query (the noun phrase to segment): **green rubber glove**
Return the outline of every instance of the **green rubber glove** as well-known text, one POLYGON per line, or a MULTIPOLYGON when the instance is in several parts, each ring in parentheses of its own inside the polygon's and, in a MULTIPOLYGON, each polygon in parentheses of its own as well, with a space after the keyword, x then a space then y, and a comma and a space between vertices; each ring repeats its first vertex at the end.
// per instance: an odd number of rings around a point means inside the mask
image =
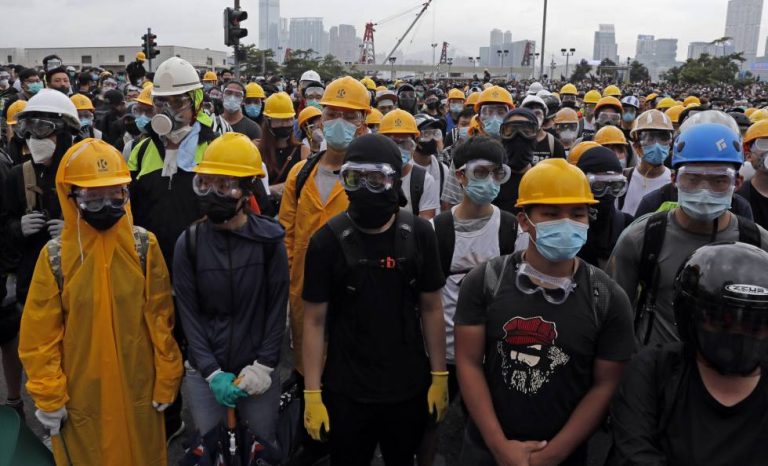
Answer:
POLYGON ((229 408, 234 408, 238 399, 248 396, 247 392, 241 389, 234 384, 235 376, 234 374, 217 370, 207 378, 210 387, 218 403, 229 408))

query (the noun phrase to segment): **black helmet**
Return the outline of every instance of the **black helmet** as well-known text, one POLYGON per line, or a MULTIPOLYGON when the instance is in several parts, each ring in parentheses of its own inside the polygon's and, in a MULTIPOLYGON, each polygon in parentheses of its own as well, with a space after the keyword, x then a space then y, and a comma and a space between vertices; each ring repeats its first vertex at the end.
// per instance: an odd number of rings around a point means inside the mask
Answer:
POLYGON ((728 112, 728 113, 736 122, 739 127, 743 130, 749 127, 752 123, 747 115, 742 111, 737 111, 733 110, 728 112))
POLYGON ((547 114, 546 119, 554 118, 555 114, 560 110, 561 106, 561 101, 556 96, 552 95, 545 95, 542 99, 545 103, 547 107, 547 114))
POLYGON ((757 247, 743 243, 733 242, 721 242, 703 246, 698 249, 685 261, 676 277, 673 305, 677 327, 681 339, 692 349, 698 350, 707 362, 721 374, 751 374, 757 367, 768 363, 768 276, 765 272, 768 268, 768 253, 757 247))

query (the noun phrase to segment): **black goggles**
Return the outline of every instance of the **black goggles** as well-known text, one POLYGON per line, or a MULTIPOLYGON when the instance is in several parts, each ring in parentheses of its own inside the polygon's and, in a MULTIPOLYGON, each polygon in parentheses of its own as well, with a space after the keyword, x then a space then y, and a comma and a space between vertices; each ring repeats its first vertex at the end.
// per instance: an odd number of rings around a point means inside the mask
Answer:
POLYGON ((26 118, 18 120, 17 128, 18 134, 25 139, 32 137, 39 139, 47 138, 56 132, 64 129, 64 122, 61 120, 57 120, 46 118, 26 118))
POLYGON ((538 126, 532 122, 526 121, 510 121, 502 124, 500 130, 501 139, 510 139, 520 134, 524 139, 531 139, 535 138, 538 132, 538 126))

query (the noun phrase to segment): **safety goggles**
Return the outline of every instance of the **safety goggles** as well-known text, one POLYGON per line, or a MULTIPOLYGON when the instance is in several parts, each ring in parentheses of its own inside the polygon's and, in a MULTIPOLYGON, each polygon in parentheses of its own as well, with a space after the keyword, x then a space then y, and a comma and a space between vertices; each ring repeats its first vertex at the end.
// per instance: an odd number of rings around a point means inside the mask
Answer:
POLYGON ((213 192, 220 197, 240 198, 242 194, 242 190, 238 178, 219 175, 214 175, 196 174, 193 179, 193 190, 197 196, 205 196, 213 192))
POLYGON ((82 110, 78 111, 78 117, 82 119, 85 118, 91 119, 94 118, 94 114, 92 111, 88 110, 82 110))
POLYGON ((304 90, 304 96, 306 100, 321 100, 324 93, 324 89, 320 87, 314 86, 308 88, 304 90))
POLYGON ((343 186, 346 191, 355 191, 364 188, 373 193, 381 193, 392 188, 396 182, 397 172, 388 164, 362 164, 349 162, 341 166, 340 177, 343 186))
POLYGON ((524 107, 526 108, 536 115, 537 119, 541 121, 543 121, 546 115, 545 111, 538 107, 524 107))
POLYGON ((0 80, 10 80, 10 74, 6 73, 0 73, 0 80))
POLYGON ((153 98, 153 105, 160 111, 167 108, 174 112, 180 112, 192 105, 192 99, 188 96, 182 95, 180 96, 157 96, 153 98))
POLYGON ((388 100, 382 100, 384 101, 380 101, 377 105, 377 109, 382 113, 385 114, 395 109, 393 102, 388 100))
POLYGON ((442 140, 443 135, 441 130, 436 128, 426 129, 420 131, 419 141, 423 142, 427 142, 432 140, 437 141, 442 140))
POLYGON ((223 91, 223 95, 229 97, 236 97, 242 99, 245 95, 243 91, 232 89, 226 89, 223 91))
POLYGON ((325 107, 322 112, 322 116, 324 121, 334 120, 341 118, 348 122, 358 126, 363 122, 363 111, 358 111, 350 110, 344 111, 331 108, 325 107))
POLYGON ((618 126, 621 120, 621 115, 614 113, 601 113, 597 118, 597 123, 601 125, 611 125, 618 126))
POLYGON ((639 138, 640 144, 644 146, 648 146, 659 143, 657 144, 669 145, 672 140, 672 135, 669 131, 657 130, 648 130, 640 133, 639 138))
POLYGON ((511 175, 511 171, 510 167, 504 164, 500 165, 494 164, 488 161, 482 160, 471 160, 464 165, 458 168, 457 171, 461 171, 471 180, 483 181, 491 177, 498 186, 508 181, 511 175))
POLYGON ((756 139, 753 143, 751 147, 751 151, 757 153, 763 153, 768 152, 768 139, 756 139))
POLYGON ((570 102, 575 103, 577 99, 576 100, 576 96, 572 95, 564 95, 561 100, 564 103, 570 102))
POLYGON ((90 212, 96 212, 102 210, 104 207, 118 209, 124 207, 127 203, 129 199, 129 191, 127 186, 112 186, 110 187, 84 188, 78 188, 73 192, 73 196, 78 207, 82 210, 90 212))
POLYGON ((735 184, 736 173, 733 168, 715 167, 705 167, 685 165, 678 169, 676 177, 676 184, 680 190, 690 193, 695 192, 703 189, 707 189, 715 193, 725 193, 734 188, 735 184))
POLYGON ((64 124, 63 120, 55 120, 44 118, 25 118, 19 120, 17 125, 18 133, 25 139, 32 137, 39 139, 43 139, 48 137, 55 133, 56 131, 64 128, 64 124))
POLYGON ((388 135, 395 143, 400 149, 405 151, 412 152, 416 149, 416 143, 411 136, 407 135, 388 135))
POLYGON ((131 114, 135 117, 139 117, 144 116, 150 117, 154 115, 154 114, 153 110, 143 106, 138 105, 134 105, 131 110, 131 114))
POLYGON ((52 60, 48 60, 46 70, 51 70, 59 67, 62 65, 62 61, 57 59, 50 59, 52 60))
POLYGON ((556 130, 558 133, 568 131, 578 131, 578 123, 562 123, 556 125, 556 130))
POLYGON ((397 94, 397 95, 399 99, 415 99, 417 94, 413 91, 404 91, 397 94))
POLYGON ((530 121, 509 121, 502 124, 500 128, 500 134, 502 139, 510 139, 520 134, 524 138, 529 140, 535 138, 538 132, 538 125, 530 121))
POLYGON ((600 198, 606 195, 610 195, 614 197, 619 197, 626 193, 628 184, 626 177, 621 174, 588 174, 587 177, 594 197, 600 198))
POLYGON ((270 127, 275 128, 288 127, 292 127, 294 123, 294 118, 284 118, 280 119, 274 118, 268 118, 270 127))
POLYGON ((425 104, 435 103, 439 102, 439 100, 438 98, 434 96, 430 96, 425 99, 425 104))
POLYGON ((563 304, 567 299, 571 292, 575 290, 577 286, 570 278, 564 277, 552 277, 539 272, 527 263, 524 262, 519 265, 516 276, 516 286, 518 290, 527 295, 532 295, 538 292, 541 292, 546 301, 552 304, 557 305, 563 304))
POLYGON ((495 116, 503 118, 509 111, 508 106, 504 105, 485 104, 480 108, 479 116, 481 120, 487 119, 495 116))

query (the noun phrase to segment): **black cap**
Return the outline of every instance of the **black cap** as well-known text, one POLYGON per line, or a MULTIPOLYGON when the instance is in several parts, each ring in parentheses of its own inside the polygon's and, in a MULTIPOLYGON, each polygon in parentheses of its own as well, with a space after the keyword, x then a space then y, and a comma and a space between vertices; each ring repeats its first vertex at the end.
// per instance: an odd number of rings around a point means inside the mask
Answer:
POLYGON ((104 94, 105 99, 110 105, 114 106, 118 105, 124 101, 124 96, 122 92, 115 89, 111 89, 104 94))
POLYGON ((388 164, 397 172, 399 177, 402 172, 402 160, 400 151, 397 145, 388 137, 378 134, 367 134, 354 139, 348 147, 345 155, 344 162, 371 163, 384 163, 388 164))
POLYGON ((617 156, 613 151, 605 147, 601 146, 599 147, 594 147, 584 152, 577 163, 577 167, 585 173, 600 173, 607 172, 622 173, 622 168, 617 156))
POLYGON ((505 123, 511 116, 523 116, 528 119, 532 122, 538 127, 538 119, 534 113, 530 110, 526 108, 515 108, 507 113, 504 118, 505 123))

